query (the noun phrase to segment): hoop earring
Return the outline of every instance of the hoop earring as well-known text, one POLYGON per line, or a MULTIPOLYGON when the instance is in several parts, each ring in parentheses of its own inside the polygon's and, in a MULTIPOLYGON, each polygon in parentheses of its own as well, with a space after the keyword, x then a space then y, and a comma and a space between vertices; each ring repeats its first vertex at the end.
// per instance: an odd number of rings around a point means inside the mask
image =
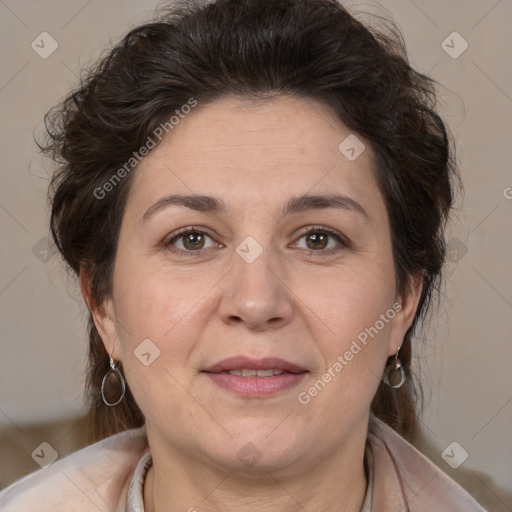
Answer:
POLYGON ((393 362, 385 368, 383 377, 383 381, 389 386, 395 389, 399 388, 405 383, 406 379, 406 375, 401 362, 398 357, 398 353, 400 349, 398 349, 393 362))
POLYGON ((125 395, 126 389, 125 381, 121 373, 117 367, 115 362, 110 355, 110 368, 103 378, 101 385, 101 395, 103 403, 109 407, 113 407, 117 405, 121 402, 125 395), (105 386, 107 381, 117 380, 121 386, 121 390, 120 397, 114 402, 109 402, 105 394, 105 386))

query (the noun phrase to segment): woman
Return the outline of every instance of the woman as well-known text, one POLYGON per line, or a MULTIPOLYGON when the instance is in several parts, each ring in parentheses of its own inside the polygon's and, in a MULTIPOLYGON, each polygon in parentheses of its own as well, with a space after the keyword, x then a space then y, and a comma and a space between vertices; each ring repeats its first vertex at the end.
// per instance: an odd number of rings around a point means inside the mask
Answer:
POLYGON ((88 391, 92 432, 99 442, 21 480, 0 494, 1 510, 256 511, 311 511, 484 510, 464 491, 405 441, 416 427, 415 395, 410 367, 412 333, 425 314, 439 281, 444 255, 443 231, 452 202, 452 184, 457 178, 444 125, 433 109, 435 97, 431 80, 409 68, 400 37, 373 34, 334 0, 219 0, 210 4, 175 6, 154 23, 133 30, 48 119, 50 141, 45 148, 59 164, 51 184, 52 232, 64 259, 78 277, 90 314, 90 349, 88 391))

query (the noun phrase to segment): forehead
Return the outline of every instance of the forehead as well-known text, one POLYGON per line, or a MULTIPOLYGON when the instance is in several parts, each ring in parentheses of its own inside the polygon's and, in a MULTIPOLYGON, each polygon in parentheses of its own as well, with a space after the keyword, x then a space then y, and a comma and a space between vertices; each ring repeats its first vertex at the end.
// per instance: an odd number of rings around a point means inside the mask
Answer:
POLYGON ((369 146, 347 128, 328 107, 309 98, 277 97, 268 101, 255 101, 246 98, 228 97, 197 107, 180 121, 161 143, 138 166, 131 191, 132 201, 142 207, 168 193, 201 194, 225 197, 228 208, 238 202, 240 207, 250 201, 281 204, 284 196, 297 196, 309 193, 340 193, 357 197, 360 201, 371 202, 381 199, 372 171, 373 160, 369 146), (356 159, 348 159, 346 140, 359 154, 356 159))

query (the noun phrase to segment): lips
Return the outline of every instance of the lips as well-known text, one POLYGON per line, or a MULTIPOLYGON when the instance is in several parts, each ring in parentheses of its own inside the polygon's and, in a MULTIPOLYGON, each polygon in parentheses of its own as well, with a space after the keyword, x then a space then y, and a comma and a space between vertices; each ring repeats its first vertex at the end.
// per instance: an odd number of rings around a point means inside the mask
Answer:
MULTIPOLYGON (((307 370, 294 363, 278 358, 269 357, 257 359, 241 356, 236 356, 231 358, 225 359, 207 368, 203 371, 210 373, 227 373, 233 371, 241 372, 245 370, 259 371, 260 377, 271 376, 262 374, 262 371, 269 370, 276 370, 275 374, 284 373, 290 373, 297 374, 306 372, 307 370)), ((246 373, 245 377, 256 376, 256 374, 250 375, 246 373)))
POLYGON ((257 370, 253 369, 245 369, 240 370, 230 370, 226 373, 243 377, 271 377, 276 375, 280 375, 287 372, 283 370, 275 369, 261 369, 257 370))
POLYGON ((309 372, 297 364, 278 358, 268 358, 254 359, 241 356, 226 359, 209 367, 202 372, 218 387, 245 398, 261 398, 274 395, 297 386, 309 372))

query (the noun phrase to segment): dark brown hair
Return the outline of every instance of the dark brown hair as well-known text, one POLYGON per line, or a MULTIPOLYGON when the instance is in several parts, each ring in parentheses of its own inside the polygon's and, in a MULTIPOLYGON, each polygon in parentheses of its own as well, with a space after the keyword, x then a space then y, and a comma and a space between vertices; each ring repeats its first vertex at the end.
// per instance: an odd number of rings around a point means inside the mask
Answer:
MULTIPOLYGON (((202 105, 229 94, 263 100, 286 94, 325 103, 349 129, 363 137, 372 147, 375 157, 374 171, 389 214, 398 291, 405 292, 411 277, 423 277, 423 285, 418 312, 399 353, 408 378, 405 386, 396 390, 381 382, 372 404, 372 412, 406 437, 414 430, 419 395, 411 374, 411 336, 417 323, 423 319, 434 292, 438 290, 445 251, 442 233, 453 201, 452 186, 457 176, 446 128, 435 110, 435 83, 410 67, 398 29, 376 32, 355 19, 335 0, 220 0, 208 3, 181 2, 160 13, 156 21, 131 30, 82 80, 79 88, 46 116, 48 139, 43 148, 58 164, 50 186, 52 235, 63 257, 76 276, 84 269, 90 275, 92 299, 99 305, 112 291, 112 277, 119 231, 133 172, 97 197, 112 177, 171 115, 192 99, 202 105)), ((129 391, 119 406, 106 408, 100 397, 101 380, 108 370, 108 355, 90 317, 89 322, 90 343, 87 391, 93 440, 142 424, 145 419, 129 391)))

